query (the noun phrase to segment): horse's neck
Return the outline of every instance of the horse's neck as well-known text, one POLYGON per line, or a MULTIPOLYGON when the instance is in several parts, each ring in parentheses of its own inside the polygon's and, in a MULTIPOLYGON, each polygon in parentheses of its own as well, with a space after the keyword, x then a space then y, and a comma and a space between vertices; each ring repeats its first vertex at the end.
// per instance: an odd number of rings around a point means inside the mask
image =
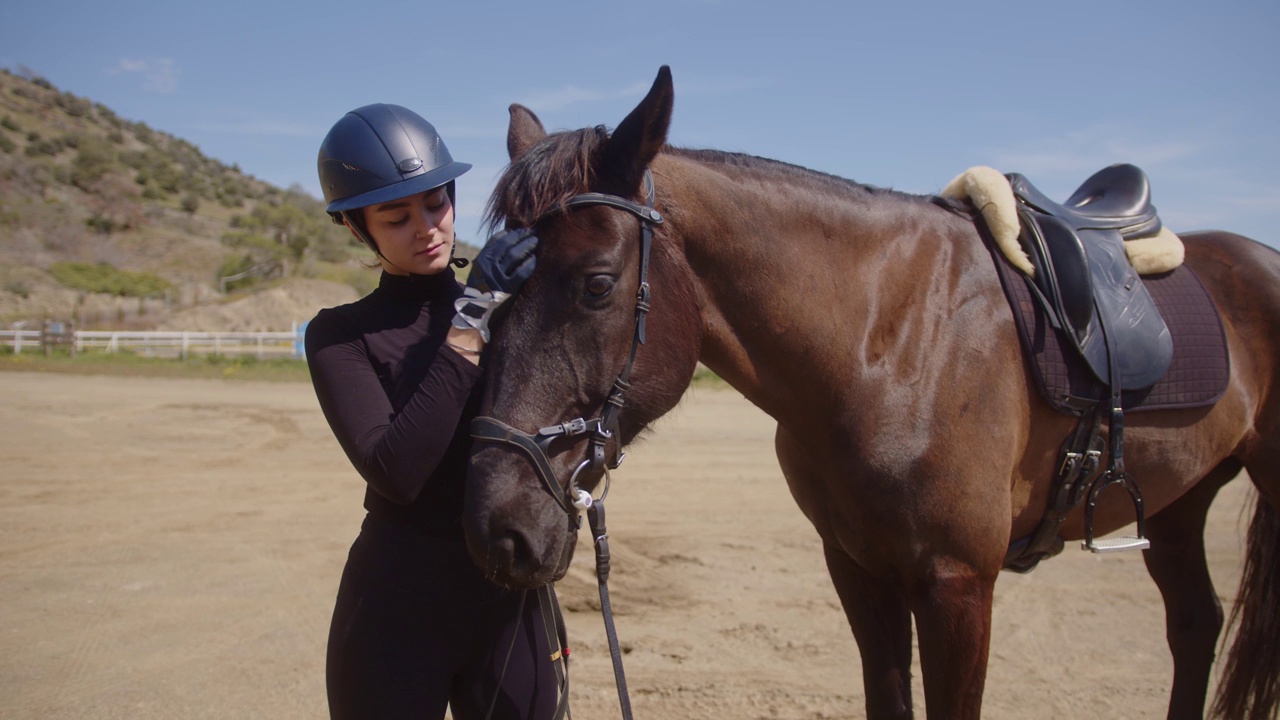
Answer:
POLYGON ((938 268, 939 225, 962 232, 966 222, 908 196, 835 191, 809 192, 757 183, 736 182, 718 171, 694 172, 688 180, 691 199, 684 212, 699 214, 688 219, 684 244, 686 257, 696 278, 703 323, 701 361, 767 412, 778 418, 799 388, 818 398, 830 396, 823 383, 873 381, 862 372, 874 344, 877 320, 885 313, 910 314, 920 299, 920 283, 911 279, 915 273, 926 278, 938 268), (856 357, 829 351, 833 344, 856 348, 856 357))

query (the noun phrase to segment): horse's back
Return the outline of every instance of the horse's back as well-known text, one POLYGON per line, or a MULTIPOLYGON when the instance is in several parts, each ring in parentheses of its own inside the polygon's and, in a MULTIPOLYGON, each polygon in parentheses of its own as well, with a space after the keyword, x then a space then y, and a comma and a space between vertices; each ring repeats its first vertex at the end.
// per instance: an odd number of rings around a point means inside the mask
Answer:
POLYGON ((1233 272, 1259 273, 1273 281, 1280 278, 1280 251, 1257 240, 1228 231, 1208 230, 1179 234, 1186 247, 1186 261, 1199 275, 1214 277, 1229 267, 1233 272))
POLYGON ((1280 500, 1280 398, 1270 391, 1280 386, 1280 251, 1241 235, 1222 231, 1206 231, 1182 234, 1186 249, 1186 262, 1198 275, 1215 301, 1222 316, 1229 346, 1232 385, 1249 406, 1252 426, 1238 452, 1255 483, 1276 500, 1280 500))
POLYGON ((1233 361, 1241 354, 1275 356, 1280 340, 1280 251, 1241 235, 1223 231, 1188 232, 1181 236, 1186 247, 1186 264, 1196 273, 1211 295, 1228 327, 1228 334, 1236 333, 1243 345, 1232 344, 1233 361))

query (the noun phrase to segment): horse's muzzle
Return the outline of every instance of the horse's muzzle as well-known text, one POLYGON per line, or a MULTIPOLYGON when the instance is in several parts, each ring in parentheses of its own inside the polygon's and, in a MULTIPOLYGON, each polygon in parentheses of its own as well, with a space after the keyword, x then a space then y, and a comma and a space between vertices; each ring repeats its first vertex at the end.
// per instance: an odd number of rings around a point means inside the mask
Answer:
POLYGON ((515 588, 534 588, 558 580, 566 573, 576 543, 577 523, 530 477, 527 463, 511 451, 501 448, 486 448, 473 455, 465 498, 463 523, 466 542, 470 555, 485 577, 501 586, 515 588))

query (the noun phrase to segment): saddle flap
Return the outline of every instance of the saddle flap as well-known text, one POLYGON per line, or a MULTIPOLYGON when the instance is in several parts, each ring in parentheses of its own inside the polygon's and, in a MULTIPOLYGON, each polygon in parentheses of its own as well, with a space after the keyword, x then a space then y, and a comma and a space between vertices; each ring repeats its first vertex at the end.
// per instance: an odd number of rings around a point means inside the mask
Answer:
POLYGON ((1023 242, 1036 270, 1034 282, 1046 304, 1045 311, 1054 318, 1100 383, 1112 385, 1110 358, 1116 356, 1118 373, 1117 384, 1123 389, 1140 389, 1154 384, 1167 370, 1173 355, 1172 340, 1162 316, 1127 257, 1119 230, 1074 229, 1064 220, 1023 207, 1018 213, 1023 225, 1023 242))
POLYGON ((1031 216, 1039 232, 1028 233, 1034 238, 1038 234, 1042 246, 1033 250, 1033 256, 1042 255, 1047 256, 1049 267, 1035 277, 1047 297, 1051 298, 1057 306, 1061 318, 1076 334, 1078 339, 1084 335, 1093 316, 1094 306, 1094 290, 1085 249, 1078 236, 1057 219, 1044 215, 1036 214, 1031 216))
MULTIPOLYGON (((1106 336, 1096 343, 1105 348, 1085 353, 1096 373, 1104 365, 1107 351, 1117 356, 1120 386, 1125 389, 1136 389, 1149 387, 1162 377, 1169 367, 1173 356, 1172 337, 1158 308, 1125 254, 1122 240, 1117 231, 1081 230, 1078 234, 1088 248, 1087 255, 1095 285, 1094 301, 1106 336)), ((1106 382, 1112 382, 1108 373, 1098 375, 1106 382)))

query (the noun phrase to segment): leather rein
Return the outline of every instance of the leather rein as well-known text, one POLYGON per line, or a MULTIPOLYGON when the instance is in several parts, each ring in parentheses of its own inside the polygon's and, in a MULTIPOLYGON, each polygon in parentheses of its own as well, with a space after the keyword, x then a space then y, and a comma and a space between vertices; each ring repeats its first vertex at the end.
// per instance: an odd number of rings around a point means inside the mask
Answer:
POLYGON ((640 250, 639 283, 636 299, 634 331, 626 362, 614 383, 598 417, 589 419, 581 417, 540 429, 534 434, 526 433, 492 417, 480 416, 473 420, 471 430, 474 441, 508 445, 522 451, 531 461, 544 487, 568 517, 568 532, 573 536, 581 524, 581 512, 586 511, 594 541, 597 578, 603 616, 624 720, 630 720, 632 716, 608 592, 609 554, 603 502, 608 493, 610 480, 609 471, 618 467, 626 455, 621 450, 619 419, 636 354, 645 341, 645 323, 651 300, 648 272, 654 227, 663 222, 663 216, 654 208, 655 191, 651 173, 646 169, 644 177, 646 204, 642 205, 614 195, 591 192, 574 195, 551 212, 564 212, 577 207, 604 206, 628 212, 640 219, 640 250), (558 480, 548 455, 552 443, 559 439, 585 435, 589 435, 587 454, 563 486, 558 480), (579 483, 580 478, 599 478, 602 474, 605 487, 598 499, 579 483), (616 437, 618 444, 615 460, 607 460, 607 443, 616 437))

